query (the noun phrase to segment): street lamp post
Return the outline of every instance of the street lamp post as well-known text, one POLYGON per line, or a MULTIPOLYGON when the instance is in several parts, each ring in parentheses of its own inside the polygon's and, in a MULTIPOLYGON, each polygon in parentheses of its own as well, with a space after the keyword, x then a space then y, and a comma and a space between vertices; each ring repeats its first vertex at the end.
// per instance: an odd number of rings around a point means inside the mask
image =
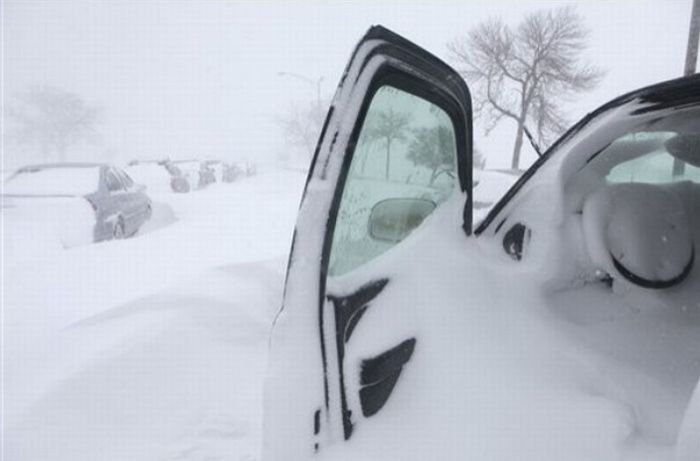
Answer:
POLYGON ((321 85, 324 78, 325 77, 321 76, 317 79, 313 79, 304 75, 292 72, 277 72, 277 75, 283 77, 292 77, 297 79, 303 81, 308 84, 315 87, 316 93, 316 102, 319 109, 322 105, 321 98, 321 85))
MULTIPOLYGON (((684 69, 684 75, 693 75, 696 71, 696 65, 698 57, 698 45, 700 37, 700 0, 693 0, 690 19, 689 33, 687 45, 684 69)), ((674 159, 673 166, 673 176, 682 176, 685 171, 685 162, 678 159, 674 159)))

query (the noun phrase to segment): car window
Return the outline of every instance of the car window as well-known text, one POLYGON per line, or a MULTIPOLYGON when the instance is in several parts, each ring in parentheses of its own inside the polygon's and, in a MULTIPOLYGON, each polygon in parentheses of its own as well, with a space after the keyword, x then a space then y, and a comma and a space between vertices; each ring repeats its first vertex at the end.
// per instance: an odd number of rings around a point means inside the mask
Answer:
POLYGON ((125 188, 130 188, 134 185, 134 181, 132 179, 125 171, 116 169, 113 171, 115 171, 125 188))
POLYGON ((454 128, 450 118, 443 109, 421 98, 391 86, 383 86, 376 92, 364 120, 345 183, 336 221, 329 264, 329 275, 342 275, 375 258, 404 239, 434 209, 454 192, 458 183, 456 172, 457 158, 454 128))
POLYGON ((105 178, 108 190, 111 191, 118 191, 123 190, 123 186, 121 182, 118 177, 112 169, 107 171, 105 178))
POLYGON ((606 177, 609 182, 616 183, 630 182, 635 183, 661 183, 685 181, 692 181, 700 184, 700 167, 694 166, 681 161, 674 172, 674 165, 679 163, 669 150, 674 148, 674 141, 679 138, 677 133, 665 131, 659 132, 646 132, 642 131, 623 136, 614 142, 610 148, 628 152, 632 155, 650 150, 646 153, 616 165, 609 172, 606 177))

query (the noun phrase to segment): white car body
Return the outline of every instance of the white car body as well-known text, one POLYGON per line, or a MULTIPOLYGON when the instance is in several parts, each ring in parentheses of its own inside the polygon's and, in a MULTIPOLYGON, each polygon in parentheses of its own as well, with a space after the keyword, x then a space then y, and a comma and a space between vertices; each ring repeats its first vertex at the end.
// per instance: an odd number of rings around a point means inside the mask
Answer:
MULTIPOLYGON (((484 218, 476 222, 475 193, 471 164, 471 110, 468 90, 459 76, 437 58, 384 28, 374 26, 356 48, 334 98, 309 176, 299 215, 287 275, 284 303, 273 328, 265 401, 263 460, 416 460, 437 459, 540 460, 698 459, 700 403, 692 395, 700 374, 700 267, 695 262, 695 250, 700 247, 700 150, 692 148, 700 136, 700 77, 682 79, 624 95, 590 115, 563 137, 515 184, 484 218), (387 153, 386 178, 381 190, 372 186, 360 164, 362 156, 376 151, 366 139, 386 99, 412 111, 413 120, 427 121, 423 105, 432 104, 430 113, 447 113, 453 135, 452 187, 444 197, 420 197, 412 178, 425 177, 425 169, 407 175, 413 155, 409 143, 395 148, 392 162, 400 172, 391 178, 387 153), (645 171, 654 171, 681 156, 688 162, 682 175, 647 179, 645 171), (426 215, 415 207, 432 200, 436 210, 426 215)), ((424 125, 415 125, 412 133, 427 133, 424 125)))

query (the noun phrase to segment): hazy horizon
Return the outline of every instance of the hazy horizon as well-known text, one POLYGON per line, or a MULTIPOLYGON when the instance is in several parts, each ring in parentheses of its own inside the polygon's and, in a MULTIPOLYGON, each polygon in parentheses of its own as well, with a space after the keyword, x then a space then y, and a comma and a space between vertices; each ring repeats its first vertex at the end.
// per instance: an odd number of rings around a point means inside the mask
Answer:
MULTIPOLYGON (((53 2, 46 0, 5 0, 3 19, 3 86, 5 102, 10 102, 13 94, 32 85, 50 85, 73 92, 102 108, 100 143, 74 150, 83 158, 94 154, 97 158, 123 162, 133 158, 182 157, 214 157, 262 162, 273 161, 286 149, 277 120, 293 103, 315 99, 318 78, 325 98, 331 96, 351 50, 370 24, 382 24, 403 35, 449 62, 446 43, 488 17, 499 16, 512 25, 528 12, 570 4, 575 5, 591 32, 587 60, 608 71, 599 88, 569 105, 570 123, 618 94, 648 84, 682 75, 691 0, 651 1, 529 2, 501 0, 465 2, 445 1, 428 6, 398 2, 361 2, 187 1, 91 1, 53 2), (304 78, 278 75, 282 72, 296 74, 304 78)), ((492 167, 506 167, 512 150, 514 126, 505 121, 486 139, 477 119, 474 139, 492 167)), ((3 157, 7 169, 26 162, 30 156, 6 142, 3 157)))

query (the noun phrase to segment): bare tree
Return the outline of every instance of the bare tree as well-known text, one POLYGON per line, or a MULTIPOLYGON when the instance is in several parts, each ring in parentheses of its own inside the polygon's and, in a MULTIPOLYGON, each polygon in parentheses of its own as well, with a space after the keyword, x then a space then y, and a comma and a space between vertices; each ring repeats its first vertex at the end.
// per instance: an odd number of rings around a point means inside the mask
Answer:
POLYGON ((473 86, 476 113, 486 119, 486 133, 490 132, 504 117, 513 120, 517 126, 511 167, 518 170, 525 126, 532 122, 540 142, 547 144, 569 125, 560 106, 575 94, 593 89, 603 76, 602 70, 580 61, 581 55, 587 45, 588 31, 583 24, 583 20, 572 7, 563 7, 550 11, 539 11, 525 17, 517 27, 512 28, 498 19, 492 19, 477 26, 469 32, 467 36, 458 38, 448 44, 448 48, 461 73, 473 86))
POLYGON ((456 151, 454 134, 452 128, 444 125, 436 125, 430 128, 424 127, 418 128, 414 130, 414 140, 409 144, 407 158, 415 164, 424 166, 431 171, 428 185, 432 186, 437 178, 444 174, 454 177, 456 151))
POLYGON ((289 145, 302 151, 310 159, 313 154, 320 135, 327 111, 327 105, 320 99, 314 101, 305 103, 297 103, 292 105, 287 113, 278 119, 278 123, 282 128, 284 137, 289 145))
POLYGON ((97 107, 89 105, 76 94, 49 86, 34 86, 15 95, 7 108, 7 116, 13 127, 8 136, 20 145, 39 148, 45 160, 55 155, 59 161, 65 161, 68 149, 72 146, 84 142, 93 142, 99 138, 96 128, 99 117, 99 111, 97 107))
POLYGON ((385 150, 385 179, 390 180, 391 162, 391 152, 392 144, 397 141, 402 142, 406 140, 410 122, 410 116, 408 113, 397 111, 391 108, 385 110, 369 113, 365 122, 367 137, 370 142, 378 142, 383 143, 385 150))

